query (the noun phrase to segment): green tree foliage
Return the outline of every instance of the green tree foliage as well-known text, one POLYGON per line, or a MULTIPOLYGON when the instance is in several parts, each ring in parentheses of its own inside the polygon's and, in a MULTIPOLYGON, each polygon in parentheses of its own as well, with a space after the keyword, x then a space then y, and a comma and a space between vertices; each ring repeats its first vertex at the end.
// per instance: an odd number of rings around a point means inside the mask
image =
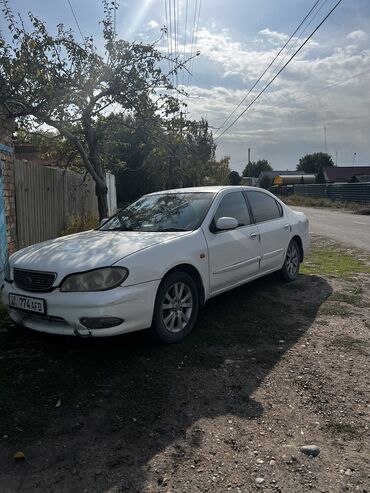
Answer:
POLYGON ((242 173, 244 177, 254 177, 258 178, 261 172, 264 171, 272 171, 272 169, 271 165, 266 159, 262 159, 255 162, 251 162, 247 164, 242 173))
POLYGON ((229 177, 229 181, 230 185, 239 185, 241 182, 241 177, 238 172, 233 170, 233 171, 230 172, 229 177))
POLYGON ((323 167, 321 166, 317 174, 315 179, 315 183, 325 183, 325 178, 323 170, 323 167))
POLYGON ((299 171, 306 173, 315 174, 319 173, 320 168, 327 166, 335 166, 331 156, 329 154, 321 152, 316 152, 318 153, 308 154, 299 159, 299 163, 296 168, 298 172, 299 171))
POLYGON ((224 157, 218 161, 216 160, 211 160, 208 164, 207 175, 206 179, 205 184, 212 185, 229 185, 229 176, 231 171, 229 166, 230 158, 228 157, 224 157))
POLYGON ((104 48, 101 54, 90 37, 86 37, 81 44, 72 32, 59 23, 55 37, 48 33, 45 23, 30 13, 29 18, 31 29, 27 30, 23 21, 15 18, 6 0, 0 0, 3 7, 4 24, 8 27, 10 42, 6 41, 5 33, 0 35, 0 102, 11 116, 15 117, 23 128, 34 130, 44 123, 55 129, 77 152, 86 170, 95 182, 100 218, 107 217, 107 190, 103 165, 101 158, 102 139, 105 134, 104 123, 98 117, 103 113, 112 114, 116 105, 125 114, 152 121, 155 126, 160 114, 164 119, 179 112, 178 98, 169 95, 174 91, 169 77, 180 68, 178 60, 172 60, 172 71, 166 75, 163 70, 167 57, 152 44, 129 42, 116 38, 113 23, 115 3, 102 0, 106 17, 102 20, 104 43, 104 48))
POLYGON ((261 180, 259 185, 260 187, 265 189, 269 189, 272 184, 272 180, 270 176, 264 175, 261 180))

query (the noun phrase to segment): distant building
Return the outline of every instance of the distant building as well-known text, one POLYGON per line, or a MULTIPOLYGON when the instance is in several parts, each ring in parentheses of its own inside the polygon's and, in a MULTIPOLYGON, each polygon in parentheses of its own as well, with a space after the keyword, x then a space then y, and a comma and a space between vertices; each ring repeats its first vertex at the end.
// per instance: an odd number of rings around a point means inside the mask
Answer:
POLYGON ((367 179, 363 180, 362 177, 369 177, 370 173, 370 166, 336 166, 332 167, 324 167, 323 170, 326 183, 349 183, 354 181, 359 182, 368 181, 367 179))
POLYGON ((272 171, 262 171, 259 176, 258 179, 258 184, 260 184, 262 180, 265 176, 269 177, 271 180, 271 184, 273 183, 274 179, 278 176, 284 175, 285 176, 296 176, 294 175, 301 176, 303 172, 299 171, 278 170, 274 170, 272 171))

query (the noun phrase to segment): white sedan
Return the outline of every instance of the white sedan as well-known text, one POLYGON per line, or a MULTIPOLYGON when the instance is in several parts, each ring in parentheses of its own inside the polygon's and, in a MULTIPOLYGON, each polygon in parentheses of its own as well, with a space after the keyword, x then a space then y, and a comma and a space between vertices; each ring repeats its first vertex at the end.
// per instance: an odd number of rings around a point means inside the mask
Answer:
POLYGON ((14 321, 25 327, 48 333, 82 336, 109 336, 149 328, 163 341, 170 343, 180 340, 191 331, 195 323, 200 305, 214 296, 275 271, 286 281, 295 280, 309 243, 308 220, 304 214, 292 210, 272 194, 260 188, 236 186, 220 186, 178 189, 146 195, 104 222, 98 229, 51 240, 22 249, 10 257, 5 280, 1 290, 2 300, 14 321))

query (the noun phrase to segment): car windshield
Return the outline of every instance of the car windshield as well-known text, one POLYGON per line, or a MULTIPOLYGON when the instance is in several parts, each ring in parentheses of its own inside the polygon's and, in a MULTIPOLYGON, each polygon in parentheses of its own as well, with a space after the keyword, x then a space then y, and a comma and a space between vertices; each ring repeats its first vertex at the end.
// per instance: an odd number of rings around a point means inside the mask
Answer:
POLYGON ((199 192, 191 193, 182 192, 180 193, 167 193, 151 195, 143 197, 119 212, 99 228, 100 231, 147 231, 154 232, 177 231, 189 231, 193 230, 199 226, 206 212, 214 194, 210 192, 199 192))

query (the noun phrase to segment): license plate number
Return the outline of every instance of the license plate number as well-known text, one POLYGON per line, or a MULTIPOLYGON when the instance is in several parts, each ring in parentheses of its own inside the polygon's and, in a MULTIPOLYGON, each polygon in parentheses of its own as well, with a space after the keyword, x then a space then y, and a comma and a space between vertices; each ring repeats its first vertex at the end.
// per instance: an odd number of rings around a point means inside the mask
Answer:
POLYGON ((10 293, 9 296, 9 306, 13 308, 19 309, 42 314, 45 314, 45 300, 32 297, 28 297, 10 293))

